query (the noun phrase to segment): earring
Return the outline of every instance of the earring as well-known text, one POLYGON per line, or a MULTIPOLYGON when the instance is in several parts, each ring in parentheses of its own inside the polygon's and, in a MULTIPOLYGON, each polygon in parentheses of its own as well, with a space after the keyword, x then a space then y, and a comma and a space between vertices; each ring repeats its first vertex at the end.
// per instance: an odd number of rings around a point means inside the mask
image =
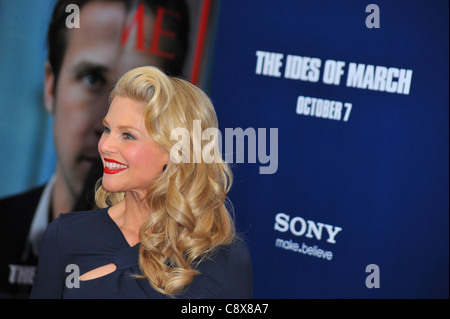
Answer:
POLYGON ((163 167, 162 171, 164 172, 166 170, 167 166, 167 165, 166 163, 163 167))

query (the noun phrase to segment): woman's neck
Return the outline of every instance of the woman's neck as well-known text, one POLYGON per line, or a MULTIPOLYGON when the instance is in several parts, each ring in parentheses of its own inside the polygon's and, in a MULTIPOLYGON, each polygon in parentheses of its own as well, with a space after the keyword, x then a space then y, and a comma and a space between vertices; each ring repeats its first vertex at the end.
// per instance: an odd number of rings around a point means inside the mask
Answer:
POLYGON ((109 211, 111 217, 119 227, 127 241, 132 246, 140 241, 140 236, 139 234, 141 226, 146 222, 151 211, 145 199, 138 194, 131 192, 127 192, 123 200, 119 203, 111 207, 109 211))

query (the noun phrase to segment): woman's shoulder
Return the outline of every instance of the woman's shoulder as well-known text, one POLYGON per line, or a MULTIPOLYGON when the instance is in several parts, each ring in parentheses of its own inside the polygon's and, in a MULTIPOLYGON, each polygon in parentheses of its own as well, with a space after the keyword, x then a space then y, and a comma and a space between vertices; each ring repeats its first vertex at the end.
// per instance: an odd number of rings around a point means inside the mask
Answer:
POLYGON ((244 240, 237 237, 231 244, 226 247, 227 263, 227 280, 234 278, 238 275, 251 275, 252 270, 252 266, 251 255, 248 247, 244 240))
POLYGON ((88 239, 94 234, 98 234, 107 222, 107 208, 97 210, 70 212, 61 214, 54 220, 50 223, 47 229, 47 233, 53 234, 61 243, 65 244, 72 241, 73 238, 81 239, 82 238, 88 239))
POLYGON ((245 260, 250 259, 250 252, 248 247, 244 240, 240 238, 235 238, 235 240, 229 245, 228 246, 229 254, 233 255, 232 256, 232 257, 245 260))
POLYGON ((248 261, 250 258, 250 253, 248 247, 244 241, 239 238, 235 238, 232 242, 228 244, 222 245, 216 247, 202 258, 199 264, 200 267, 210 266, 217 265, 221 265, 217 267, 223 269, 222 265, 225 266, 231 261, 237 260, 248 261))
POLYGON ((253 297, 253 273, 251 255, 248 247, 242 239, 237 239, 228 247, 227 271, 224 277, 224 283, 221 298, 236 299, 249 299, 253 297))
POLYGON ((246 267, 251 264, 251 257, 249 249, 247 245, 242 238, 236 238, 229 244, 217 247, 211 254, 208 259, 213 262, 214 265, 220 269, 228 269, 232 271, 237 268, 241 269, 246 267))
POLYGON ((252 265, 250 252, 245 242, 241 239, 236 238, 233 242, 227 245, 223 245, 215 248, 207 257, 202 260, 196 268, 200 273, 199 277, 192 287, 191 293, 197 297, 199 293, 201 298, 251 298, 252 292, 252 265))
POLYGON ((60 223, 66 223, 68 224, 80 222, 83 223, 88 223, 101 217, 108 211, 108 208, 103 208, 99 209, 86 211, 78 211, 63 213, 59 215, 60 220, 61 219, 60 223))

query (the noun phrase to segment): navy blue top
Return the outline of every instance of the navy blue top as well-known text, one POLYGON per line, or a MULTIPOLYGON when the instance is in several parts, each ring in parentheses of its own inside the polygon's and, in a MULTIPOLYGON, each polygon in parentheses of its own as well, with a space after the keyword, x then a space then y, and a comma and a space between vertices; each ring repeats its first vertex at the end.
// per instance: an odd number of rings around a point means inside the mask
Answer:
MULTIPOLYGON (((133 275, 143 275, 138 266, 139 243, 134 246, 129 245, 120 229, 108 213, 108 208, 97 210, 62 214, 48 226, 40 252, 37 272, 30 298, 136 298, 169 298, 165 295, 160 293, 153 289, 146 278, 137 278, 133 275), (89 271, 113 262, 117 269, 111 273, 91 280, 79 281, 79 287, 73 287, 77 280, 74 265, 78 267, 80 276, 89 271)), ((175 297, 180 298, 252 298, 252 270, 250 254, 246 246, 240 240, 236 240, 231 244, 220 248, 209 258, 204 260, 195 268, 201 272, 195 276, 193 282, 185 288, 184 292, 175 297)))

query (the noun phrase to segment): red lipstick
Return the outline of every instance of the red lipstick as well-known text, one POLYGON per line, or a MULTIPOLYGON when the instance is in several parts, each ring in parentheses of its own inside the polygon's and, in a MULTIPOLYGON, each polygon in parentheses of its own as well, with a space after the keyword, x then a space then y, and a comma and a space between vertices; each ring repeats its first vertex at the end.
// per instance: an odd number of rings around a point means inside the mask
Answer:
POLYGON ((116 174, 128 168, 128 166, 124 164, 114 160, 110 159, 104 158, 105 162, 104 171, 105 174, 116 174))

